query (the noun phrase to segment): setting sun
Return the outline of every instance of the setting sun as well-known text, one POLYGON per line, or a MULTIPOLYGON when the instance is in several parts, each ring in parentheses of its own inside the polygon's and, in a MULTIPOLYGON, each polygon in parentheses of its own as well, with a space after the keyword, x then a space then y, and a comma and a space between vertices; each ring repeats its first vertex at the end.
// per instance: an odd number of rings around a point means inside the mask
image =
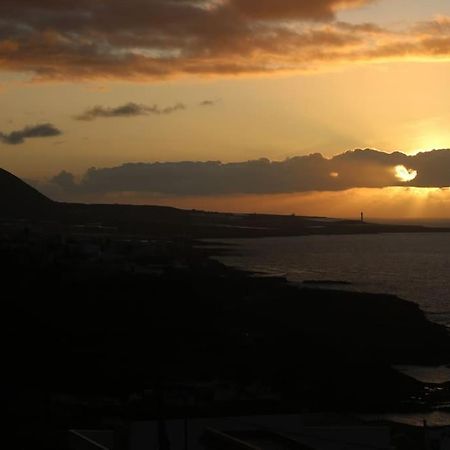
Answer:
POLYGON ((416 170, 412 169, 408 169, 403 165, 397 165, 395 168, 395 174, 396 178, 402 182, 409 182, 413 180, 417 177, 418 172, 416 170))

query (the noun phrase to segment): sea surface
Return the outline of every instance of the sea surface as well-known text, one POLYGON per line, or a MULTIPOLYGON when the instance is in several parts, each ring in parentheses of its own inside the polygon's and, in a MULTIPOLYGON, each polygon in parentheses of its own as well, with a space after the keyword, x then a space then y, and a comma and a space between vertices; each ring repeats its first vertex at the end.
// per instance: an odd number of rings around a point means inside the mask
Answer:
POLYGON ((247 239, 219 240, 233 246, 233 255, 222 256, 218 259, 229 265, 248 270, 272 274, 284 275, 292 282, 316 281, 323 282, 314 287, 346 289, 365 292, 394 294, 402 298, 417 303, 426 313, 431 320, 450 327, 450 233, 403 233, 397 234, 345 235, 332 235, 247 239), (338 283, 348 281, 348 285, 338 283))
MULTIPOLYGON (((217 257, 220 261, 238 268, 275 275, 282 275, 292 282, 299 283, 310 280, 323 282, 312 286, 327 289, 345 289, 366 292, 394 294, 402 298, 417 303, 431 320, 450 327, 450 233, 390 234, 313 236, 247 239, 228 239, 218 241, 231 246, 232 255, 217 257), (340 284, 345 281, 351 284, 340 284)), ((366 418, 386 419, 420 426, 425 419, 431 426, 450 425, 450 413, 437 409, 431 413, 388 414, 366 418)), ((429 383, 441 383, 450 381, 450 368, 445 366, 436 367, 397 366, 397 369, 421 381, 429 383)))

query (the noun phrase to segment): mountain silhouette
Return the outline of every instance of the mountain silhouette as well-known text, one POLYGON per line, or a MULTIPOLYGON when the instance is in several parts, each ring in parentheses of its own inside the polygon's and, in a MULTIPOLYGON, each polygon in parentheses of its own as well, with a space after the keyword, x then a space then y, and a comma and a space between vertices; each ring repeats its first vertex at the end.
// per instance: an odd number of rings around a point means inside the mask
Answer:
POLYGON ((23 181, 14 175, 5 170, 0 168, 0 216, 4 218, 12 218, 17 219, 24 218, 43 217, 47 215, 55 209, 56 203, 51 200, 23 181))

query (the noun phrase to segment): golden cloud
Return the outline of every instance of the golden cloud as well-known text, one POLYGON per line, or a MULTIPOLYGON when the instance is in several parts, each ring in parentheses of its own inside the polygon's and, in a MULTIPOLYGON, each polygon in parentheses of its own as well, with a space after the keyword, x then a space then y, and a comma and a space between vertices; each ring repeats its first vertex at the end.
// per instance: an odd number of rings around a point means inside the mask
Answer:
POLYGON ((3 0, 0 5, 0 70, 32 72, 35 79, 57 80, 76 79, 129 79, 148 80, 183 75, 231 75, 275 73, 290 71, 306 71, 319 68, 326 68, 333 64, 387 60, 450 59, 450 18, 438 17, 432 21, 419 23, 407 30, 394 32, 369 23, 351 24, 336 21, 335 12, 340 9, 358 7, 372 0, 282 0, 275 2, 271 0, 195 0, 191 1, 175 0, 81 0, 75 3, 67 0, 45 0, 38 2, 30 0, 3 0))

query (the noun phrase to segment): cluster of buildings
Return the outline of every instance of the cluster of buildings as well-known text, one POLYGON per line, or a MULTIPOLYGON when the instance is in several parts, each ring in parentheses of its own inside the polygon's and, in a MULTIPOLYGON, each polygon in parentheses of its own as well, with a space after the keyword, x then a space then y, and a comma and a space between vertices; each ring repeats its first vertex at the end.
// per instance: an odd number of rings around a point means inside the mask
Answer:
POLYGON ((80 225, 54 228, 51 224, 40 223, 38 225, 21 221, 0 222, 0 250, 5 255, 15 258, 16 262, 27 264, 33 262, 37 267, 54 266, 71 266, 79 264, 90 268, 97 266, 107 268, 137 272, 159 273, 161 268, 168 264, 172 265, 183 265, 184 261, 178 243, 172 240, 156 239, 151 239, 133 235, 128 236, 120 233, 113 227, 105 227, 99 224, 80 225))

